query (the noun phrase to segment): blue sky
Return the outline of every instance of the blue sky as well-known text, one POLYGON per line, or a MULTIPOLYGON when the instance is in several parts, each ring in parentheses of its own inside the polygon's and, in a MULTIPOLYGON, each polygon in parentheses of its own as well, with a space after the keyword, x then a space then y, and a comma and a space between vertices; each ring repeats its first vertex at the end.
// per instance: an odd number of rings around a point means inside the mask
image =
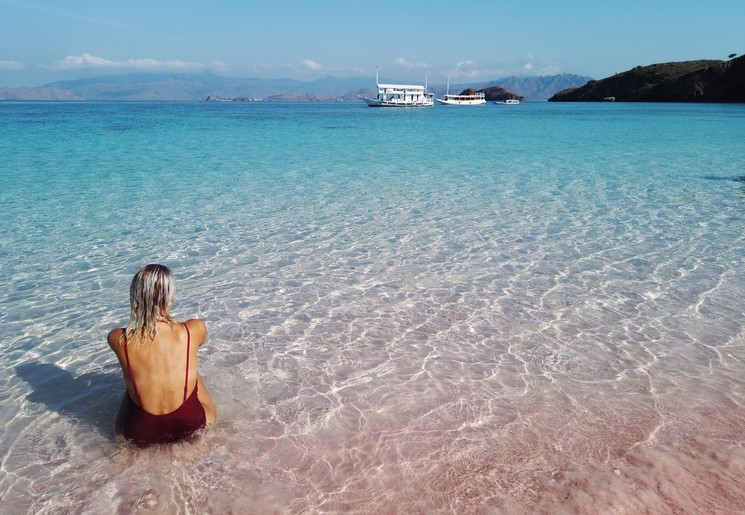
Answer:
POLYGON ((700 59, 726 59, 730 53, 745 54, 745 0, 526 0, 521 2, 494 0, 368 0, 274 0, 257 2, 244 0, 125 0, 0 0, 0 86, 36 86, 56 80, 133 72, 195 72, 207 70, 230 76, 311 80, 326 76, 373 76, 376 64, 381 66, 381 79, 422 81, 426 75, 431 82, 478 82, 505 77, 570 73, 600 78, 637 66, 661 62, 700 59))

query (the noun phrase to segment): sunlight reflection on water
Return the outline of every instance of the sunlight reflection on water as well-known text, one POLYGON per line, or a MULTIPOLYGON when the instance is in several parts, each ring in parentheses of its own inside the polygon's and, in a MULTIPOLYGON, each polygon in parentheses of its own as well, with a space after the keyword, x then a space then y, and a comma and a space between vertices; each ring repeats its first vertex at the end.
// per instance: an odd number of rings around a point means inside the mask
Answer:
MULTIPOLYGON (((518 114, 468 116, 476 130, 468 154, 433 146, 427 156, 401 148, 397 160, 359 145, 371 138, 380 148, 391 130, 432 143, 463 126, 453 111, 394 116, 330 105, 321 117, 307 105, 290 114, 257 117, 269 139, 260 141, 244 119, 201 106, 195 126, 178 127, 180 117, 162 106, 158 125, 149 120, 116 136, 80 132, 75 154, 64 154, 72 142, 30 141, 45 162, 60 165, 47 190, 31 152, 11 157, 20 172, 2 197, 7 230, 0 234, 5 284, 0 321, 2 373, 0 496, 10 512, 367 512, 627 512, 736 511, 745 504, 743 433, 744 302, 742 208, 737 181, 708 181, 698 173, 703 162, 715 158, 720 175, 733 176, 743 157, 707 157, 724 135, 679 140, 686 153, 643 144, 662 122, 672 131, 682 121, 664 113, 647 127, 630 113, 614 124, 598 118, 608 107, 588 108, 590 130, 578 121, 551 119, 551 107, 525 105, 533 127, 518 114), (107 330, 126 321, 128 280, 140 265, 150 261, 165 261, 177 274, 176 316, 205 318, 210 333, 199 367, 219 409, 220 422, 197 441, 139 451, 112 437, 112 422, 122 393, 121 375, 103 340, 107 330), (505 148, 478 134, 510 127, 516 133, 505 148), (213 129, 211 145, 198 158, 190 148, 207 126, 213 129), (567 136, 534 150, 542 130, 567 136), (339 125, 330 142, 312 128, 339 125), (90 161, 102 144, 108 149, 96 171, 90 161), (128 157, 127 150, 140 143, 150 150, 128 157), (592 139, 572 148, 578 132, 592 139), (151 154, 165 140, 176 148, 151 154), (124 192, 130 207, 123 213, 119 207, 124 192), (620 143, 632 126, 637 134, 620 143)), ((110 118, 133 107, 103 105, 110 118)), ((82 115, 76 124, 99 124, 82 115)))

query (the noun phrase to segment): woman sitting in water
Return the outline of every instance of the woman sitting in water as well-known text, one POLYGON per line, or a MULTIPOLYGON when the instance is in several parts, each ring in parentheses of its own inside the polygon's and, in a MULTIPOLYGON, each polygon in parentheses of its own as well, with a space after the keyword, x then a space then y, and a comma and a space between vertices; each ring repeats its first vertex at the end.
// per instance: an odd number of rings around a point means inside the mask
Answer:
POLYGON ((166 266, 151 263, 141 269, 133 278, 130 288, 131 314, 126 328, 113 330, 108 335, 108 344, 117 355, 124 375, 126 390, 117 422, 123 425, 123 435, 138 445, 169 442, 188 437, 216 420, 216 408, 198 373, 197 362, 198 349, 205 342, 206 326, 201 320, 192 319, 182 323, 172 320, 170 310, 175 295, 173 274, 166 266))

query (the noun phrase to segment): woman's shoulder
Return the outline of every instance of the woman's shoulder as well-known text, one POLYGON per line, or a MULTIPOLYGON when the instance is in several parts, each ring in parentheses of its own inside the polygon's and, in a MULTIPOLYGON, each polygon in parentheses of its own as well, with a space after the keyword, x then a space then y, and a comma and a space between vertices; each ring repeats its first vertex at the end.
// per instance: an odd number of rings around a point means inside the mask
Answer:
POLYGON ((124 333, 124 329, 118 328, 109 332, 107 338, 107 342, 111 349, 115 351, 118 355, 118 351, 122 348, 121 341, 122 343, 122 336, 124 333))
POLYGON ((110 346, 114 343, 119 343, 124 332, 124 329, 120 328, 116 328, 108 333, 107 340, 110 346))
POLYGON ((200 319, 195 318, 187 320, 183 323, 188 326, 189 330, 201 330, 206 331, 206 324, 200 319))
POLYGON ((198 319, 190 319, 183 323, 188 329, 193 339, 201 344, 204 340, 206 335, 207 329, 206 324, 202 320, 198 319))

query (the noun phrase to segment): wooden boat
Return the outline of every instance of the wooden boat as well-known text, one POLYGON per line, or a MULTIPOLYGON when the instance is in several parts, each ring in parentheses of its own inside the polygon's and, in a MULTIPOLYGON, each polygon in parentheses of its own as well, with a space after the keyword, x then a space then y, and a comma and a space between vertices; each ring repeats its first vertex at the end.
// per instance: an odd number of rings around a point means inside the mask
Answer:
POLYGON ((443 105, 482 105, 486 103, 484 92, 476 92, 472 94, 449 95, 449 77, 448 81, 446 93, 443 99, 436 98, 437 102, 443 105))
POLYGON ((424 86, 416 85, 394 84, 383 84, 379 83, 377 67, 376 69, 376 80, 377 94, 375 98, 370 98, 360 95, 360 98, 366 102, 370 107, 431 107, 434 105, 433 94, 426 91, 426 81, 424 86))

